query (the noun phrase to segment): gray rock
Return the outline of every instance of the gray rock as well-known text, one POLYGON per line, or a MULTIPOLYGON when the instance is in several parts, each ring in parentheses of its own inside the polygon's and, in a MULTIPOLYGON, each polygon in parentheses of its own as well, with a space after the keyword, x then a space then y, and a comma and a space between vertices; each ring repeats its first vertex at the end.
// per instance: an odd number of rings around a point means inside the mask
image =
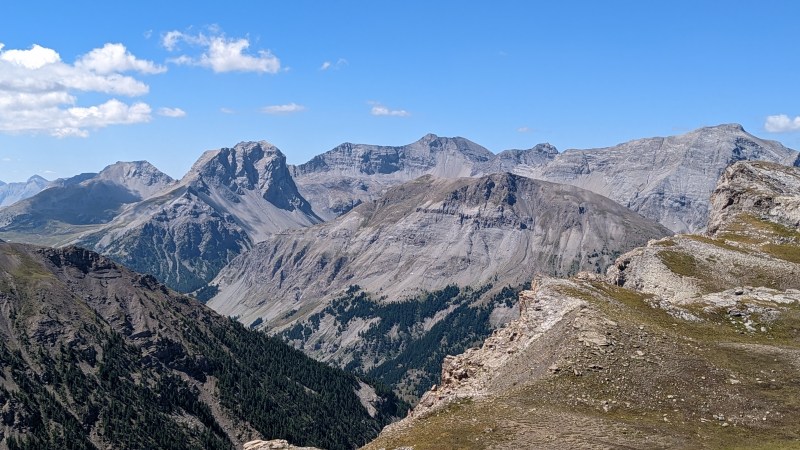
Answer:
MULTIPOLYGON (((426 176, 391 189, 379 200, 362 204, 335 220, 309 228, 276 234, 232 261, 212 282, 221 291, 208 304, 224 315, 237 316, 245 324, 261 318, 269 329, 293 310, 301 310, 292 320, 300 320, 320 308, 353 283, 392 302, 452 285, 475 287, 491 283, 498 287, 522 284, 538 272, 563 275, 573 274, 581 270, 601 272, 622 252, 655 238, 670 234, 668 230, 599 195, 575 187, 534 180, 510 174, 496 174, 479 178, 442 179, 426 176)), ((341 331, 333 330, 329 340, 342 340, 341 331)))
POLYGON ((707 222, 709 199, 723 170, 732 163, 742 160, 761 160, 791 164, 798 153, 774 141, 762 140, 746 132, 740 125, 732 124, 703 128, 678 136, 649 138, 632 141, 608 148, 585 150, 569 150, 556 156, 550 163, 534 165, 519 164, 513 172, 529 177, 574 185, 603 195, 677 232, 693 232, 704 228, 707 222))

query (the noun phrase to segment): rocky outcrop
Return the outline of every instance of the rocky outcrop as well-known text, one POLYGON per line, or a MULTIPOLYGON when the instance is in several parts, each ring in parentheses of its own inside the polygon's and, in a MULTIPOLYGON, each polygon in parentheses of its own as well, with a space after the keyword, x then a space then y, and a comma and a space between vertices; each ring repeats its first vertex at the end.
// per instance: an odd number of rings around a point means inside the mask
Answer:
MULTIPOLYGON (((460 355, 446 357, 442 367, 441 383, 426 393, 410 414, 410 418, 422 417, 448 403, 462 399, 476 399, 501 392, 511 385, 509 369, 514 360, 529 349, 568 315, 587 305, 586 301, 563 295, 563 289, 577 289, 572 281, 549 278, 542 278, 534 281, 531 290, 521 293, 518 306, 520 314, 518 319, 497 330, 478 348, 473 348, 460 355)), ((600 348, 608 345, 605 335, 594 330, 590 321, 583 319, 583 314, 579 314, 573 322, 581 335, 578 340, 600 348)))
POLYGON ((710 200, 711 212, 709 219, 708 232, 714 234, 739 215, 745 213, 794 228, 800 227, 800 199, 797 194, 800 190, 800 172, 795 168, 767 162, 741 162, 732 165, 724 171, 710 200))
POLYGON ((300 447, 292 445, 287 440, 272 440, 268 441, 256 440, 245 443, 242 450, 320 450, 315 447, 300 447))

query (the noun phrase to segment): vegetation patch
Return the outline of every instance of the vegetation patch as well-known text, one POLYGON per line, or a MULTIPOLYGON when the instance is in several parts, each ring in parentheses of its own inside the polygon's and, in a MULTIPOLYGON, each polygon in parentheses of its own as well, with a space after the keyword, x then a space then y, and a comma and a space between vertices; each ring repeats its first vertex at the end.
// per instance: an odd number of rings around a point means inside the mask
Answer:
POLYGON ((761 246, 761 250, 776 258, 790 262, 800 264, 800 246, 791 244, 779 244, 769 243, 761 246))
POLYGON ((697 278, 699 275, 699 266, 698 262, 693 256, 681 251, 664 250, 659 252, 657 255, 662 262, 669 270, 678 275, 688 277, 693 277, 697 278))

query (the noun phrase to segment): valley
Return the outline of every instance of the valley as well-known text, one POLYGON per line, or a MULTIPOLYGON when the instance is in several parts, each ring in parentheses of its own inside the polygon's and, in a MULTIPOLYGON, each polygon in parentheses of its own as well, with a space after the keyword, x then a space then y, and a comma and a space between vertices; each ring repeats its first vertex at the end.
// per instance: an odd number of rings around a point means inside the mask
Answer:
POLYGON ((8 448, 33 448, 77 440, 85 449, 120 443, 171 448, 187 444, 227 449, 265 438, 324 448, 351 448, 365 444, 396 419, 369 448, 453 448, 588 446, 600 436, 609 446, 725 446, 744 435, 785 444, 795 439, 791 401, 739 388, 761 383, 793 396, 798 262, 794 255, 799 214, 797 152, 750 135, 737 125, 720 125, 673 137, 638 140, 607 149, 558 151, 547 144, 495 154, 465 139, 427 135, 413 144, 397 147, 344 144, 299 166, 288 165, 282 152, 263 140, 205 152, 182 179, 174 180, 146 162, 116 163, 99 172, 59 181, 0 210, 0 236, 5 242, 3 403, 17 412, 3 423, 8 448), (175 440, 132 440, 121 423, 127 416, 146 426, 167 422, 175 440), (309 407, 298 419, 286 422, 287 411, 309 407), (114 415, 124 398, 131 404, 123 418, 114 415), (344 407, 353 412, 337 422, 333 410, 344 407), (311 422, 323 424, 316 435, 307 433, 311 422), (180 395, 164 398, 165 388, 180 395), (552 434, 557 422, 565 432, 552 434), (158 401, 160 410, 143 406, 158 401))

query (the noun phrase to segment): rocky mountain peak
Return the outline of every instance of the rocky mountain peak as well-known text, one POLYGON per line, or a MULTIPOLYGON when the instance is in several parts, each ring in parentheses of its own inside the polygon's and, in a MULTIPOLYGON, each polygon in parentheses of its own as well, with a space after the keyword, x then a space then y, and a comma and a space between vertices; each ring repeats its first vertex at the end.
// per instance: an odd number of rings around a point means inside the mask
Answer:
POLYGON ((207 195, 218 195, 232 203, 239 203, 248 192, 256 194, 281 209, 292 211, 297 209, 312 217, 315 217, 308 202, 299 194, 287 166, 285 156, 278 148, 266 141, 247 141, 238 143, 232 148, 225 148, 207 152, 198 160, 182 182, 207 195))
POLYGON ((17 182, 7 183, 0 181, 0 207, 5 207, 24 199, 33 196, 49 186, 52 183, 38 175, 34 175, 24 182, 17 182))
POLYGON ((175 182, 171 177, 162 172, 150 163, 146 161, 139 161, 125 162, 120 161, 106 167, 94 177, 86 181, 97 182, 108 182, 125 187, 131 192, 135 194, 142 199, 148 198, 153 195, 171 185, 175 182))
POLYGON ((27 181, 25 182, 30 183, 35 183, 44 184, 42 185, 49 183, 49 181, 41 176, 39 175, 34 175, 30 177, 29 177, 27 181))

